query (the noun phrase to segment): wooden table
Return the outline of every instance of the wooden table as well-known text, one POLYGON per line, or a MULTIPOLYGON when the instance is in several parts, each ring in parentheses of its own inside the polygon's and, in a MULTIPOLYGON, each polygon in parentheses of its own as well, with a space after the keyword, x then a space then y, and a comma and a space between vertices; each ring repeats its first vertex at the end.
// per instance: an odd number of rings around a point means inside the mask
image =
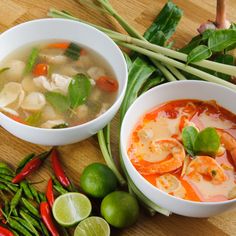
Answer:
MULTIPOLYGON (((231 211, 218 216, 207 219, 196 219, 173 215, 168 218, 157 213, 153 218, 143 213, 136 225, 128 229, 113 232, 113 235, 133 235, 137 236, 152 235, 158 236, 169 235, 213 236, 236 235, 236 211, 231 211)), ((38 18, 45 18, 48 10, 50 7, 68 11, 76 16, 94 23, 115 29, 121 28, 110 18, 103 15, 99 15, 92 11, 79 5, 72 0, 0 0, 0 32, 1 32, 19 23, 38 18)), ((184 10, 184 15, 175 37, 175 46, 180 47, 191 39, 196 33, 196 28, 203 22, 209 19, 214 19, 216 0, 175 0, 174 2, 184 10)), ((72 177, 73 181, 78 184, 81 173, 84 167, 93 162, 103 162, 103 158, 100 152, 96 137, 93 137, 85 141, 76 144, 64 146, 59 148, 62 155, 66 172, 72 177)), ((115 9, 129 21, 139 32, 143 33, 150 24, 165 2, 167 0, 110 0, 115 9)), ((48 148, 28 143, 16 138, 0 127, 0 161, 5 161, 14 166, 20 161, 23 156, 31 152, 38 153, 48 148)), ((112 146, 115 157, 118 155, 117 145, 118 139, 116 129, 118 123, 115 118, 112 130, 112 146)), ((51 171, 48 163, 32 179, 35 180, 47 179, 51 171)), ((229 8, 229 19, 236 22, 236 17, 235 13, 236 7, 236 0, 228 0, 229 8)), ((37 187, 43 190, 45 187, 45 182, 37 187)))

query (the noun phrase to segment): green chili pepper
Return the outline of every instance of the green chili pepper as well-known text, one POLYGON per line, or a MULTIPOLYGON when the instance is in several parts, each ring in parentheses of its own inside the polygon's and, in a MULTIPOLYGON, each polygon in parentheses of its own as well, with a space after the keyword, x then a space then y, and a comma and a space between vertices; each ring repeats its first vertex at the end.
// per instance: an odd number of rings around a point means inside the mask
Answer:
POLYGON ((38 193, 38 191, 30 184, 28 185, 32 194, 34 198, 37 202, 39 204, 40 203, 40 199, 38 193))
POLYGON ((18 174, 24 167, 35 155, 36 154, 32 153, 30 154, 29 154, 23 158, 21 162, 19 164, 16 170, 16 174, 18 174))
POLYGON ((0 168, 9 168, 7 164, 2 162, 0 162, 0 168))
POLYGON ((33 200, 34 198, 30 188, 27 182, 26 181, 22 181, 20 184, 21 188, 22 188, 25 195, 28 199, 33 200))
POLYGON ((13 194, 13 192, 5 185, 1 183, 0 184, 0 190, 2 190, 10 193, 13 194))
POLYGON ((8 168, 1 168, 0 166, 0 174, 3 175, 13 176, 13 172, 8 168))
POLYGON ((49 236, 50 236, 50 235, 46 227, 43 222, 40 222, 40 225, 42 229, 44 235, 49 236))
POLYGON ((39 222, 29 214, 25 211, 21 210, 20 213, 21 217, 28 221, 29 222, 37 229, 41 231, 42 231, 42 229, 39 222))
POLYGON ((4 202, 4 212, 6 215, 7 216, 8 215, 10 211, 9 202, 10 201, 6 200, 4 202))
POLYGON ((27 199, 23 198, 22 197, 21 201, 26 208, 27 209, 35 216, 38 218, 40 218, 40 215, 38 211, 27 199))
MULTIPOLYGON (((18 185, 10 183, 6 181, 5 182, 5 183, 9 189, 13 191, 13 192, 17 192, 19 188, 18 189, 18 185)), ((0 181, 0 182, 4 182, 2 181, 0 181)))
POLYGON ((39 195, 40 201, 41 202, 47 201, 45 194, 41 193, 37 194, 39 195))
POLYGON ((37 231, 32 224, 25 219, 24 219, 17 217, 13 217, 13 219, 15 219, 17 221, 23 226, 30 232, 37 236, 39 236, 38 232, 37 231))
POLYGON ((15 236, 20 236, 15 230, 11 229, 11 231, 14 235, 15 236))
POLYGON ((0 173, 0 178, 9 182, 11 182, 13 178, 11 176, 3 174, 0 173))
POLYGON ((8 217, 10 216, 12 212, 16 207, 19 203, 22 195, 22 189, 20 188, 16 193, 12 199, 10 203, 10 211, 8 217))
POLYGON ((67 193, 69 192, 62 187, 55 185, 53 185, 53 187, 56 191, 62 195, 66 193, 67 193))
POLYGON ((16 208, 12 210, 12 212, 13 216, 18 217, 18 213, 16 208))
POLYGON ((10 226, 10 227, 14 229, 20 233, 21 233, 21 235, 27 236, 31 236, 32 234, 23 226, 17 221, 15 219, 11 218, 9 218, 8 222, 10 226))

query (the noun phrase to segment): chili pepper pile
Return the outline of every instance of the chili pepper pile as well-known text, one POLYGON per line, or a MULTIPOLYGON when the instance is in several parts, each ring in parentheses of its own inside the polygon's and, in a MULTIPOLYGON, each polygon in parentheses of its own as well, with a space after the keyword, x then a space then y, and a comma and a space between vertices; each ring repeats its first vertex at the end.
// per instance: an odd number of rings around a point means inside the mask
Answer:
POLYGON ((62 229, 63 235, 67 235, 66 230, 55 224, 51 211, 55 199, 54 190, 60 195, 75 189, 66 175, 61 165, 58 151, 54 148, 49 151, 36 155, 33 153, 26 156, 19 164, 15 172, 6 164, 0 162, 0 236, 16 236, 20 235, 29 236, 33 235, 40 236, 38 235, 51 236, 59 236, 62 229), (46 192, 45 194, 37 191, 33 184, 30 183, 25 179, 39 169, 48 157, 50 156, 52 167, 56 177, 52 176, 48 181, 46 192))

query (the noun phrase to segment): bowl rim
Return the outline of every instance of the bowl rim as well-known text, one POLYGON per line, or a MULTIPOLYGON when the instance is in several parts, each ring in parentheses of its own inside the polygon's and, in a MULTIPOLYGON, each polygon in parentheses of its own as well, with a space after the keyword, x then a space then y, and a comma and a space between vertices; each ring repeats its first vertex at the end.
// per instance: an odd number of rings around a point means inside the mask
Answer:
POLYGON ((124 77, 124 85, 121 91, 119 95, 118 93, 114 103, 109 107, 109 109, 99 116, 85 123, 70 127, 57 129, 51 129, 32 126, 26 124, 20 123, 10 118, 2 112, 0 110, 0 117, 2 116, 3 117, 9 121, 14 123, 20 126, 27 128, 32 131, 53 132, 63 132, 61 131, 68 132, 80 128, 85 128, 88 126, 92 125, 100 120, 102 120, 106 114, 117 106, 121 101, 124 96, 127 87, 128 77, 128 69, 126 61, 123 54, 121 50, 118 46, 111 38, 101 31, 90 25, 79 21, 69 19, 53 18, 45 18, 41 19, 37 19, 24 22, 10 28, 3 32, 0 36, 0 38, 23 26, 32 24, 43 23, 44 23, 46 26, 48 22, 63 22, 77 24, 89 28, 89 30, 95 31, 103 37, 113 45, 116 49, 119 56, 124 67, 125 76, 124 77))
MULTIPOLYGON (((133 103, 129 108, 126 113, 123 120, 120 132, 120 144, 121 156, 122 160, 124 163, 124 167, 127 171, 129 176, 130 176, 129 171, 126 165, 125 159, 127 160, 128 164, 131 168, 132 171, 144 185, 148 186, 148 188, 158 192, 166 197, 184 204, 191 204, 197 206, 206 206, 212 205, 210 206, 221 205, 226 205, 232 203, 236 203, 236 198, 228 200, 215 202, 210 201, 208 202, 199 202, 180 198, 176 197, 165 192, 159 189, 146 180, 135 168, 131 162, 127 152, 126 146, 128 145, 124 143, 124 141, 123 136, 125 132, 125 124, 130 116, 132 116, 131 110, 136 104, 138 102, 141 100, 145 100, 146 97, 158 92, 156 90, 164 89, 163 88, 175 85, 177 83, 181 86, 185 86, 185 84, 190 84, 192 83, 194 87, 198 84, 202 84, 203 86, 211 84, 212 85, 219 88, 235 93, 235 97, 236 96, 236 92, 233 90, 224 86, 215 83, 204 81, 189 80, 185 80, 183 81, 174 81, 159 85, 149 90, 136 99, 133 103)), ((143 111, 143 115, 145 114, 143 111)), ((236 113, 236 110, 235 112, 232 113, 236 113)))

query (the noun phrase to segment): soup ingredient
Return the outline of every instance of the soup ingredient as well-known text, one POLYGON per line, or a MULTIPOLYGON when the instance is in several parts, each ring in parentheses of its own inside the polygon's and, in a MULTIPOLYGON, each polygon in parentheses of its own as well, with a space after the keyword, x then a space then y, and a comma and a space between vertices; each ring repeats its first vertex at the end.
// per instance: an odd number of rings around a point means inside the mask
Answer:
POLYGON ((216 161, 216 160, 210 157, 206 156, 197 156, 196 158, 192 160, 187 168, 187 172, 186 175, 192 179, 196 181, 200 181, 203 178, 207 178, 213 184, 220 184, 228 179, 222 168, 216 161))
POLYGON ((24 72, 24 74, 27 74, 31 72, 32 71, 38 57, 39 53, 39 49, 37 48, 33 48, 29 57, 27 61, 26 66, 24 72))
POLYGON ((56 177, 61 184, 65 187, 67 187, 65 188, 71 187, 71 183, 67 176, 66 176, 64 171, 59 160, 59 154, 57 150, 55 149, 57 148, 53 148, 51 152, 51 161, 53 169, 55 173, 56 177))
POLYGON ((191 156, 200 155, 206 155, 215 156, 219 149, 220 145, 220 139, 215 128, 210 127, 204 128, 199 134, 195 127, 190 126, 188 126, 183 129, 182 135, 183 141, 184 146, 188 152, 191 156))
POLYGON ((179 168, 183 165, 183 163, 185 156, 185 152, 183 147, 182 144, 175 139, 171 138, 167 138, 169 139, 162 139, 156 140, 150 143, 149 147, 150 151, 150 153, 146 153, 147 157, 144 155, 140 157, 143 158, 139 161, 141 162, 137 161, 133 162, 133 163, 139 172, 144 175, 168 173, 167 172, 173 171, 179 168), (156 160, 150 159, 151 160, 148 159, 150 155, 154 155, 156 158, 156 160))
POLYGON ((25 67, 25 63, 23 61, 19 60, 13 60, 11 61, 6 64, 6 68, 10 68, 6 70, 2 70, 4 71, 4 76, 10 81, 19 82, 21 78, 22 74, 23 75, 25 67))
POLYGON ((99 217, 91 216, 93 217, 88 217, 88 218, 80 222, 76 228, 74 232, 74 236, 89 236, 87 235, 96 236, 110 236, 110 229, 109 225, 103 218, 99 217))
POLYGON ((181 198, 185 198, 186 194, 186 190, 185 189, 182 185, 180 181, 180 180, 173 175, 168 173, 167 174, 161 175, 162 176, 156 178, 156 186, 161 190, 174 196, 181 198))
POLYGON ((70 43, 68 47, 67 47, 65 52, 64 54, 71 59, 76 61, 77 60, 79 59, 80 55, 81 48, 76 44, 74 43, 70 43))
POLYGON ((107 92, 116 92, 118 89, 118 82, 115 80, 107 76, 102 76, 100 77, 96 80, 96 82, 97 86, 101 89, 107 92))
POLYGON ((45 63, 40 63, 36 65, 33 71, 33 74, 36 76, 40 76, 44 75, 47 76, 48 74, 49 69, 49 65, 45 63))
POLYGON ((117 188, 117 181, 116 177, 110 168, 103 164, 99 163, 93 163, 84 169, 80 179, 80 183, 81 187, 85 193, 90 195, 90 196, 98 198, 102 198, 106 196, 108 194, 113 191, 117 188))
POLYGON ((0 226, 0 236, 14 236, 14 235, 11 231, 4 227, 0 226))
POLYGON ((49 204, 46 202, 41 202, 40 205, 40 213, 43 221, 47 228, 50 232, 52 236, 60 236, 60 235, 56 227, 53 222, 53 219, 51 215, 50 208, 49 204))
POLYGON ((231 155, 235 165, 236 165, 236 141, 231 135, 226 132, 221 130, 217 130, 218 135, 219 133, 220 139, 222 143, 226 149, 227 150, 229 151, 231 155))
POLYGON ((49 156, 50 152, 51 151, 47 151, 31 159, 22 169, 17 175, 13 178, 12 183, 16 183, 15 184, 20 182, 39 168, 42 164, 45 159, 49 156))
POLYGON ((53 205, 53 204, 55 200, 54 198, 53 187, 53 182, 51 177, 48 181, 46 193, 46 197, 49 204, 52 209, 53 205))
POLYGON ((46 101, 45 97, 42 93, 38 92, 31 92, 25 97, 21 105, 21 109, 22 108, 25 110, 35 112, 39 111, 46 105, 46 101))
POLYGON ((45 95, 47 101, 57 110, 63 113, 64 112, 65 112, 69 109, 69 105, 70 105, 69 101, 67 97, 57 92, 47 92, 45 95))
POLYGON ((56 199, 53 205, 53 215, 55 219, 59 224, 67 227, 72 226, 89 216, 92 208, 90 200, 84 195, 80 193, 74 193, 67 193, 60 196, 56 199))
POLYGON ((234 186, 230 191, 228 195, 229 200, 230 199, 232 199, 236 198, 236 186, 234 186))
POLYGON ((0 74, 10 69, 9 67, 5 67, 3 68, 0 69, 0 74))
POLYGON ((60 42, 62 43, 58 42, 60 43, 52 43, 47 46, 49 48, 54 48, 63 49, 67 49, 69 47, 70 43, 66 42, 60 42))
POLYGON ((90 94, 91 88, 91 83, 86 75, 82 74, 76 74, 78 75, 74 76, 70 83, 68 90, 68 97, 70 101, 70 105, 72 109, 76 108, 80 105, 86 102, 90 94))
POLYGON ((137 201, 135 197, 134 197, 130 194, 126 192, 120 191, 115 191, 106 196, 103 200, 101 204, 101 214, 109 224, 115 227, 120 228, 124 228, 132 225, 137 221, 139 214, 139 206, 137 201))

